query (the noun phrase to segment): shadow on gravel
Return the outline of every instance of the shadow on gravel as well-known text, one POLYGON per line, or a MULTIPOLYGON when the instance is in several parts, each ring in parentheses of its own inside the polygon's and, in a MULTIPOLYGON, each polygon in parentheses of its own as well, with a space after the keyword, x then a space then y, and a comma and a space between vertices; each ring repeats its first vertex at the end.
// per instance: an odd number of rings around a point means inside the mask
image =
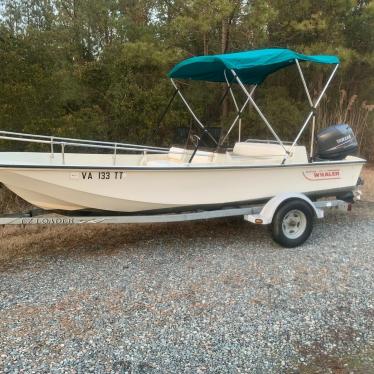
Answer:
MULTIPOLYGON (((267 227, 254 225, 245 221, 240 217, 235 218, 179 223, 122 225, 48 226, 5 227, 0 230, 0 261, 15 259, 20 259, 32 256, 96 256, 113 254, 119 251, 152 251, 153 247, 169 245, 173 248, 173 243, 190 243, 203 245, 208 243, 227 246, 238 241, 254 248, 260 246, 264 251, 269 250, 273 251, 281 248, 271 240, 271 236, 267 227)), ((360 202, 354 206, 353 211, 348 214, 332 212, 327 214, 326 218, 316 223, 314 233, 308 243, 321 240, 318 232, 325 229, 331 225, 338 224, 340 230, 350 229, 350 224, 359 220, 366 220, 374 216, 374 203, 360 202)))
MULTIPOLYGON (((78 256, 92 256, 107 255, 118 251, 139 250, 144 245, 148 250, 153 250, 146 244, 171 244, 176 241, 181 242, 199 242, 212 241, 219 242, 224 240, 227 244, 238 239, 254 243, 263 241, 264 237, 270 237, 266 227, 257 227, 245 221, 241 218, 234 218, 195 222, 158 224, 112 225, 62 226, 28 226, 24 228, 7 226, 0 230, 0 260, 38 255, 47 256, 55 255, 78 256)), ((271 242, 269 238, 267 244, 271 242)))

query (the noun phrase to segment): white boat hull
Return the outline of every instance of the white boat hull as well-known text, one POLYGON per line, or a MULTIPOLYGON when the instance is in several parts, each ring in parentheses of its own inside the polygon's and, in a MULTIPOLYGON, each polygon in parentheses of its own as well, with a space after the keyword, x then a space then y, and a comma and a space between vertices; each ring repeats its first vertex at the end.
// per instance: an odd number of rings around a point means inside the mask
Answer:
POLYGON ((0 181, 19 196, 34 205, 47 210, 72 210, 89 209, 124 212, 134 212, 194 206, 221 205, 235 203, 265 200, 283 192, 298 192, 312 195, 320 193, 326 195, 330 192, 353 189, 357 182, 364 160, 352 156, 343 161, 306 164, 253 166, 249 165, 231 166, 207 166, 198 164, 187 167, 108 167, 56 167, 52 166, 0 167, 0 181))

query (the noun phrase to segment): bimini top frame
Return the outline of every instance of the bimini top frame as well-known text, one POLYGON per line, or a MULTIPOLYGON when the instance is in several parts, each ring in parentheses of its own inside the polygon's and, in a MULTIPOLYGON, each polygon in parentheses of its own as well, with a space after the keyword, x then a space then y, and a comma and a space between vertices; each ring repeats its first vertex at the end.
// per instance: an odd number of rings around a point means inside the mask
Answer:
POLYGON ((203 130, 218 146, 222 145, 236 124, 239 123, 239 142, 241 135, 241 115, 249 103, 253 106, 285 153, 281 164, 285 164, 289 156, 312 118, 312 137, 310 155, 313 156, 313 145, 316 110, 335 74, 340 62, 338 57, 327 55, 303 55, 287 49, 262 49, 236 53, 194 57, 183 61, 176 65, 168 74, 175 89, 174 97, 178 94, 197 123, 203 130), (287 148, 274 130, 270 123, 252 97, 256 87, 264 81, 268 75, 293 64, 296 64, 310 107, 310 111, 307 116, 291 146, 287 148), (227 133, 219 144, 209 132, 195 114, 182 94, 174 79, 202 80, 212 82, 221 82, 227 84, 227 90, 225 95, 230 92, 237 114, 227 133), (300 65, 304 61, 335 65, 317 100, 313 102, 300 65), (237 83, 247 97, 243 105, 240 109, 232 90, 232 83, 237 83), (253 85, 249 92, 245 85, 253 85))

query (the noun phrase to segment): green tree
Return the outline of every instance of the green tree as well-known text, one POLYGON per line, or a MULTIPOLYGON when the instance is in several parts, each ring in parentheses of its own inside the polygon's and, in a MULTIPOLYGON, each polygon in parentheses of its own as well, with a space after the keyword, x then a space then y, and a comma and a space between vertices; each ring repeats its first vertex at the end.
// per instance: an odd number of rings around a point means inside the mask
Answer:
MULTIPOLYGON (((288 47, 304 53, 327 53, 338 54, 342 60, 336 80, 321 108, 319 125, 340 120, 343 104, 351 113, 347 118, 363 128, 368 139, 374 138, 373 111, 369 109, 373 101, 374 73, 374 2, 369 0, 245 0, 33 0, 3 0, 0 9, 0 122, 1 129, 127 141, 159 143, 172 141, 173 129, 180 126, 190 126, 191 119, 177 98, 161 126, 157 128, 157 120, 173 90, 164 74, 181 59, 195 55, 227 52, 268 47, 288 47), (356 116, 352 115, 355 109, 362 111, 356 116), (350 109, 349 104, 353 99, 355 104, 350 109)), ((283 137, 292 137, 308 109, 303 89, 294 66, 268 78, 256 93, 256 100, 283 137)), ((202 82, 182 84, 182 89, 201 119, 210 126, 225 126, 231 118, 232 103, 225 100, 223 112, 217 109, 216 104, 222 95, 222 85, 202 82)), ((329 67, 302 65, 313 95, 322 88, 329 67)), ((270 136, 254 110, 249 108, 244 115, 244 133, 248 136, 270 136)), ((235 89, 241 103, 244 99, 239 90, 235 89)), ((369 145, 374 141, 368 141, 366 154, 370 154, 369 145)))

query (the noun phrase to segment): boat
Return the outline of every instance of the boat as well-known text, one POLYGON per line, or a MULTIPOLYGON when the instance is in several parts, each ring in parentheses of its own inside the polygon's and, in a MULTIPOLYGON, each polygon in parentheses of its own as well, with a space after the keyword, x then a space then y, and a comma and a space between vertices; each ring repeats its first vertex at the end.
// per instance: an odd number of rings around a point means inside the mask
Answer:
POLYGON ((201 207, 216 208, 266 201, 282 193, 301 193, 313 199, 324 196, 334 196, 349 200, 359 180, 360 173, 365 160, 355 155, 357 151, 357 143, 351 128, 345 124, 333 125, 316 134, 316 110, 340 64, 339 57, 327 55, 303 55, 288 49, 272 48, 217 55, 198 56, 187 59, 176 65, 168 74, 174 89, 173 99, 179 97, 193 117, 194 122, 204 135, 194 137, 194 147, 158 147, 117 142, 97 141, 21 133, 9 131, 0 131, 0 139, 41 144, 49 147, 48 152, 0 152, 0 181, 10 190, 31 204, 44 210, 55 211, 100 211, 129 213, 190 210, 201 207), (253 93, 270 74, 291 65, 296 66, 310 106, 310 110, 292 142, 282 141, 254 99, 253 93), (225 135, 218 140, 211 134, 191 108, 180 88, 178 81, 183 79, 223 83, 227 88, 227 96, 233 100, 236 110, 235 118, 225 135), (241 140, 242 113, 250 105, 254 108, 274 137, 274 140, 241 140), (302 64, 307 62, 332 66, 332 70, 319 96, 313 102, 303 73, 302 64), (225 148, 225 142, 235 126, 239 128, 239 137, 232 148, 225 148), (311 131, 311 146, 309 151, 298 142, 308 127, 311 131), (241 89, 245 97, 245 103, 240 107, 233 89, 234 84, 241 89), (205 137, 215 144, 213 149, 201 149, 205 137), (87 148, 84 154, 73 150, 87 148))

